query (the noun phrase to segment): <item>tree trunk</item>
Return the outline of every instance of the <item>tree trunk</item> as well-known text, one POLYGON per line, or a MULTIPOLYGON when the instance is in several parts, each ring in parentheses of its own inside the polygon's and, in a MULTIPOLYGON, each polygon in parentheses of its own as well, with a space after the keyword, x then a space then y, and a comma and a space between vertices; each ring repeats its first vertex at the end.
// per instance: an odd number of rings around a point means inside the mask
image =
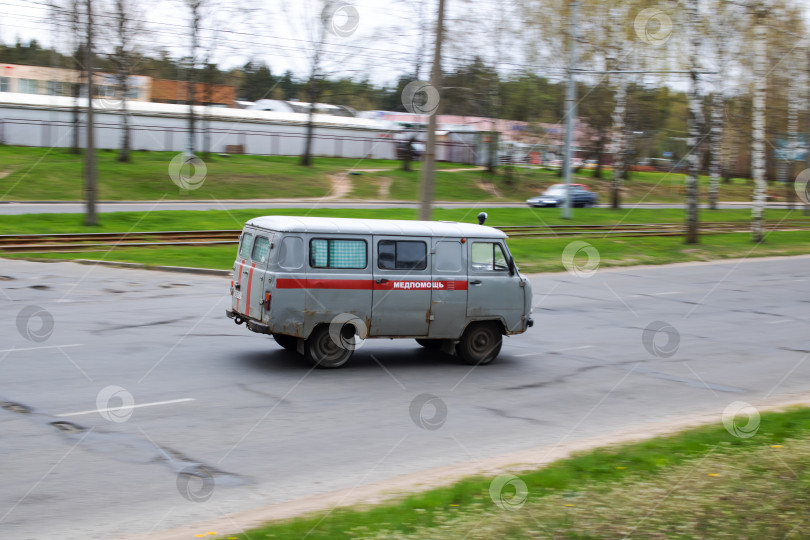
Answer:
POLYGON ((121 100, 121 111, 122 129, 123 129, 120 153, 118 160, 120 162, 128 162, 131 160, 130 153, 130 132, 129 119, 127 105, 128 83, 128 74, 126 68, 121 74, 120 78, 121 100))
POLYGON ((613 170, 613 178, 611 184, 611 207, 618 210, 621 206, 620 199, 620 191, 626 172, 626 123, 625 118, 627 98, 627 83, 624 75, 619 75, 620 79, 615 98, 615 106, 613 116, 613 153, 614 157, 613 170))
POLYGON ((752 158, 752 174, 754 182, 752 217, 752 240, 757 243, 762 242, 764 238, 763 234, 767 184, 765 177, 765 122, 767 59, 767 32, 764 19, 766 14, 765 7, 760 4, 755 8, 754 70, 753 125, 752 158))
POLYGON ((314 136, 314 119, 316 104, 319 95, 317 78, 315 77, 310 82, 311 87, 310 92, 310 107, 308 113, 304 151, 302 155, 300 165, 303 166, 312 166, 312 159, 311 155, 312 151, 312 143, 314 136))
POLYGON ((722 175, 722 138, 724 119, 724 99, 719 87, 715 91, 712 101, 710 144, 711 147, 709 171, 710 176, 709 197, 709 208, 716 211, 718 201, 719 185, 722 175))
POLYGON ((490 174, 495 174, 498 160, 498 139, 499 133, 494 130, 489 133, 488 165, 487 169, 490 174))
MULTIPOLYGON (((71 154, 80 154, 80 107, 79 103, 81 83, 73 83, 74 104, 72 114, 72 122, 73 126, 72 133, 72 139, 71 154)), ((80 70, 80 78, 82 72, 80 70)))
POLYGON ((702 105, 699 92, 699 81, 697 56, 700 49, 699 29, 698 0, 690 0, 688 4, 689 22, 689 29, 691 40, 690 60, 691 82, 688 97, 689 102, 688 123, 688 172, 686 180, 686 194, 687 218, 685 243, 690 244, 695 244, 699 242, 698 201, 699 149, 702 128, 702 105))

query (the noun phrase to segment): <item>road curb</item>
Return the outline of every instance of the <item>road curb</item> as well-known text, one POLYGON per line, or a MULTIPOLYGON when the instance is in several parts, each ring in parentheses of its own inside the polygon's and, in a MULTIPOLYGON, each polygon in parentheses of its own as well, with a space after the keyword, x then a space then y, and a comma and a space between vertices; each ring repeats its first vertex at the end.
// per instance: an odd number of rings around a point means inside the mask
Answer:
POLYGON ((93 266, 100 266, 129 269, 158 271, 202 275, 209 275, 221 277, 226 277, 232 275, 232 270, 224 270, 189 267, 146 265, 147 264, 118 261, 108 261, 84 259, 69 259, 18 257, 7 259, 0 257, 0 260, 25 261, 39 263, 75 263, 93 266))
POLYGON ((232 270, 222 270, 201 268, 189 267, 165 266, 156 266, 137 263, 110 261, 104 261, 81 259, 65 259, 58 262, 74 262, 86 265, 98 265, 112 267, 147 270, 170 272, 203 275, 209 275, 226 277, 232 274, 232 270))

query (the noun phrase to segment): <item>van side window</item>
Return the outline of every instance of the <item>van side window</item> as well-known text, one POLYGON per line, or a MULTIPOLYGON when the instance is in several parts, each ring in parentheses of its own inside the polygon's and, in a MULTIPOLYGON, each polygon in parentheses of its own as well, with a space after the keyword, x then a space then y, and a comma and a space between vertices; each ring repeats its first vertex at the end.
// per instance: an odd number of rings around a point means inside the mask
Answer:
POLYGON ((252 258, 254 262, 261 263, 265 263, 268 257, 270 248, 269 239, 265 237, 260 236, 255 238, 254 246, 252 252, 252 258))
POLYGON ((380 269, 399 270, 424 270, 427 265, 427 248, 426 243, 419 241, 405 241, 381 240, 378 244, 378 265, 380 269))
POLYGON ((239 257, 244 259, 248 259, 252 250, 253 234, 245 232, 242 236, 242 240, 239 252, 239 257))
POLYGON ((508 266, 505 255, 501 246, 499 243, 485 242, 476 242, 472 244, 472 269, 478 271, 504 271, 508 270, 508 266))
POLYGON ((302 238, 288 236, 283 238, 279 249, 278 262, 280 268, 287 270, 294 270, 299 269, 303 266, 305 249, 302 238))
POLYGON ((323 239, 311 239, 310 244, 310 265, 314 268, 357 269, 364 269, 367 264, 367 249, 365 240, 323 239))

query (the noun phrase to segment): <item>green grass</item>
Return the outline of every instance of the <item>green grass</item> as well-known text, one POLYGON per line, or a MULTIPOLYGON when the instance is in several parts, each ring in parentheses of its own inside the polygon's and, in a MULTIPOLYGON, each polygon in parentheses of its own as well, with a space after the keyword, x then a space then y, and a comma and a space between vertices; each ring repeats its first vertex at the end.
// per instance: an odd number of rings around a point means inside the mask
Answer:
MULTIPOLYGON (((169 175, 169 165, 176 152, 132 152, 132 163, 119 163, 116 151, 102 150, 97 152, 99 200, 249 199, 323 197, 332 191, 328 175, 359 169, 359 174, 348 176, 351 186, 347 198, 380 200, 382 184, 389 184, 387 199, 416 201, 419 197, 421 162, 412 162, 413 171, 403 172, 399 161, 362 159, 316 158, 312 167, 299 167, 297 157, 248 155, 224 157, 214 154, 206 162, 206 178, 199 189, 184 191, 174 184, 169 175), (379 172, 365 172, 364 169, 386 169, 379 172)), ((0 201, 51 200, 82 200, 84 156, 71 154, 65 149, 0 146, 0 201)), ((451 163, 438 163, 435 184, 435 199, 449 201, 523 201, 561 180, 555 171, 536 167, 498 167, 496 175, 481 171, 446 172, 450 169, 463 169, 471 166, 451 163)), ((682 202, 684 176, 679 174, 651 173, 634 173, 621 190, 624 202, 682 202)), ((605 170, 601 179, 593 178, 593 171, 584 169, 575 174, 575 181, 586 184, 599 195, 602 202, 609 201, 611 171, 605 170)), ((720 201, 744 201, 752 198, 752 183, 737 178, 732 183, 720 185, 720 201)), ((707 200, 709 179, 701 176, 699 186, 701 200, 707 200)), ((769 193, 784 201, 785 188, 774 185, 769 193)))
MULTIPOLYGON (((180 230, 241 229, 245 221, 260 215, 309 215, 313 216, 400 219, 416 219, 415 209, 392 208, 388 209, 290 209, 211 211, 165 211, 146 213, 125 212, 102 214, 100 227, 87 227, 82 224, 83 216, 75 214, 44 214, 33 216, 0 216, 0 234, 29 234, 75 232, 107 232, 180 230)), ((761 245, 752 245, 749 233, 741 233, 703 236, 699 245, 685 245, 681 237, 631 238, 584 238, 598 250, 602 267, 712 260, 728 258, 780 255, 800 255, 810 253, 810 235, 806 232, 772 232, 761 245)), ((557 209, 501 208, 475 208, 469 209, 434 210, 434 219, 474 222, 478 211, 488 211, 490 218, 488 224, 494 226, 520 225, 645 223, 682 223, 684 211, 676 209, 647 209, 624 211, 604 209, 584 209, 575 211, 573 221, 564 220, 557 209)), ((230 269, 234 260, 235 246, 212 246, 208 247, 129 248, 106 252, 83 252, 77 253, 4 255, 12 257, 71 259, 97 259, 160 265, 189 266, 216 269, 230 269)), ((580 238, 512 238, 508 243, 522 272, 561 271, 565 269, 561 259, 562 252, 571 241, 580 238)), ((750 218, 749 210, 723 210, 702 213, 702 220, 747 222, 750 218)), ((803 217, 800 211, 769 210, 766 215, 772 223, 784 219, 803 219, 810 223, 810 218, 803 217)))
MULTIPOLYGON (((70 232, 108 232, 178 230, 241 229, 245 221, 258 216, 267 215, 373 218, 386 219, 416 219, 418 210, 409 208, 357 209, 315 208, 310 209, 291 208, 190 211, 119 212, 99 214, 100 226, 88 227, 83 224, 83 214, 56 214, 0 215, 0 234, 28 234, 70 232)), ((625 209, 619 210, 591 208, 573 210, 573 220, 562 219, 560 209, 504 208, 490 208, 483 205, 479 207, 456 209, 433 209, 433 219, 475 223, 477 214, 482 211, 489 213, 489 226, 580 224, 683 223, 685 212, 681 209, 625 209)), ((742 209, 702 211, 699 218, 703 221, 737 221, 744 223, 750 221, 751 211, 742 209)), ((773 210, 766 211, 766 220, 773 223, 785 219, 810 221, 800 210, 773 210)))
MULTIPOLYGON (((806 538, 810 523, 806 523, 810 482, 810 409, 803 408, 781 413, 762 413, 758 432, 751 438, 734 437, 721 424, 692 429, 675 435, 581 453, 537 470, 518 473, 528 492, 525 504, 508 510, 497 506, 490 495, 491 477, 471 477, 447 487, 412 494, 374 507, 342 508, 275 523, 236 536, 241 539, 270 538, 346 539, 351 538, 617 538, 632 533, 634 537, 713 538, 806 538)), ((515 492, 503 491, 506 501, 515 492)), ((748 419, 736 419, 742 426, 748 419)))

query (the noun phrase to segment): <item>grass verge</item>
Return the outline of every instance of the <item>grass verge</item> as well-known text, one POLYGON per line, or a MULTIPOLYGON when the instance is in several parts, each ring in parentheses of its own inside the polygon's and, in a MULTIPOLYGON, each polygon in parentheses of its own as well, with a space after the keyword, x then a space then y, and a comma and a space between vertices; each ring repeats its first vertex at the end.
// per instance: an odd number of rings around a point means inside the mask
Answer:
MULTIPOLYGON (((297 156, 280 156, 237 155, 226 157, 214 154, 206 160, 206 177, 199 189, 182 192, 169 178, 169 165, 176 152, 155 152, 133 151, 131 163, 117 162, 118 152, 99 149, 97 156, 99 200, 224 199, 324 197, 332 190, 329 175, 357 169, 359 174, 347 176, 350 186, 347 198, 368 199, 418 200, 421 162, 413 162, 411 172, 402 171, 400 161, 318 157, 312 167, 301 167, 297 156)), ((81 200, 83 195, 83 156, 69 153, 67 149, 0 146, 0 200, 81 200)), ((435 200, 460 201, 522 201, 541 192, 550 185, 561 181, 557 171, 539 167, 499 167, 494 175, 483 170, 454 172, 448 171, 471 166, 451 163, 438 163, 435 183, 435 200)), ((684 175, 639 171, 623 184, 622 199, 626 202, 683 202, 684 175)), ((606 203, 609 199, 611 171, 605 170, 602 178, 593 178, 594 171, 582 169, 575 174, 575 181, 588 185, 606 203)), ((743 178, 719 185, 720 201, 752 200, 752 184, 743 178)), ((700 200, 707 200, 709 179, 701 176, 699 183, 700 200)), ((785 200, 787 188, 772 186, 771 193, 778 200, 785 200)), ((199 171, 187 171, 191 176, 199 171)))
MULTIPOLYGON (((207 211, 165 211, 146 213, 131 213, 127 212, 102 214, 100 227, 82 226, 82 216, 74 214, 44 214, 33 216, 0 216, 0 230, 4 234, 26 234, 72 232, 108 232, 211 229, 241 229, 244 222, 258 215, 305 215, 331 217, 347 216, 364 218, 415 219, 417 210, 395 208, 358 210, 334 209, 294 209, 207 211)), ((596 237, 583 239, 598 249, 602 267, 714 260, 731 258, 810 254, 810 235, 806 232, 771 232, 763 244, 753 245, 747 233, 702 236, 700 245, 688 246, 678 237, 634 238, 610 238, 596 237)), ((235 246, 218 246, 186 247, 127 248, 108 251, 44 254, 20 254, 15 257, 51 259, 88 259, 221 269, 231 269, 234 260, 235 246)), ((575 238, 546 238, 538 239, 514 238, 509 240, 510 248, 523 272, 565 271, 561 258, 563 250, 575 238)), ((489 211, 489 225, 538 225, 572 223, 562 219, 556 209, 476 209, 435 210, 434 219, 473 222, 479 210, 489 211)), ((684 211, 676 209, 647 209, 616 212, 608 209, 583 209, 575 212, 575 223, 601 224, 654 222, 661 223, 681 223, 684 211)), ((703 215, 705 220, 746 222, 750 217, 750 210, 723 210, 703 215)), ((767 216, 772 223, 784 219, 804 219, 800 211, 769 210, 767 216)), ((588 261, 575 259, 574 263, 584 265, 588 261)))
POLYGON ((535 471, 522 472, 504 489, 493 489, 493 478, 471 477, 450 486, 411 495, 380 506, 357 508, 343 508, 276 523, 234 537, 240 538, 307 538, 311 539, 376 538, 566 538, 610 538, 630 536, 649 538, 801 538, 810 533, 810 516, 807 511, 810 488, 810 408, 762 414, 757 432, 749 438, 736 437, 720 425, 696 428, 670 436, 582 453, 535 471), (515 486, 523 483, 527 491, 518 493, 515 486))

